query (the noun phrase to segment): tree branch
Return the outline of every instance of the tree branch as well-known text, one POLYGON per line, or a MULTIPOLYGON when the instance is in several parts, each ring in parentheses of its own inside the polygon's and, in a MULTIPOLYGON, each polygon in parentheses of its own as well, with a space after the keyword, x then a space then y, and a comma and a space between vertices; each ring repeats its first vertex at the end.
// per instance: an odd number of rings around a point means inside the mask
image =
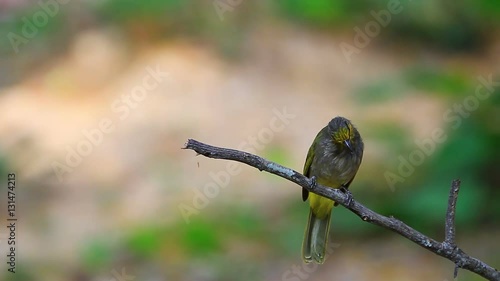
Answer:
POLYGON ((475 273, 489 280, 496 281, 500 281, 500 272, 482 261, 466 254, 465 252, 455 245, 455 228, 454 223, 456 203, 460 186, 460 180, 453 181, 452 187, 450 193, 448 209, 446 216, 446 238, 444 242, 439 242, 422 234, 396 218, 383 216, 369 209, 355 200, 349 202, 348 197, 338 189, 334 189, 317 184, 298 172, 255 155, 237 150, 211 146, 192 139, 189 139, 184 148, 193 150, 197 153, 210 158, 232 160, 247 164, 260 170, 268 172, 279 176, 295 183, 309 191, 333 200, 341 205, 345 207, 365 221, 386 228, 406 238, 424 248, 453 262, 458 267, 466 269, 475 273))

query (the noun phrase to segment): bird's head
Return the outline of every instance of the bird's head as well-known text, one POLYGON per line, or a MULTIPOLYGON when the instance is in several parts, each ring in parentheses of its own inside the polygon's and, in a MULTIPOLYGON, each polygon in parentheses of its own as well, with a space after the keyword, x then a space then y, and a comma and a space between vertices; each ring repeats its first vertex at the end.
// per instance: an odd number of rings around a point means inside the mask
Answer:
POLYGON ((351 153, 355 151, 354 150, 356 143, 356 129, 349 120, 343 117, 336 117, 332 119, 328 125, 329 126, 333 142, 342 147, 347 148, 351 153))

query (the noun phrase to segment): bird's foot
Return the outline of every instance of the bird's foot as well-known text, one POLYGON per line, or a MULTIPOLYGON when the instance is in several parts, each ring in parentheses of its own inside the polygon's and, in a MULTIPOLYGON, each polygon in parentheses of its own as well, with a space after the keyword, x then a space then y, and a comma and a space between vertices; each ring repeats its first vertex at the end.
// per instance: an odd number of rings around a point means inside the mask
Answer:
POLYGON ((316 176, 312 176, 308 179, 310 179, 311 186, 313 189, 317 187, 317 183, 316 176))
POLYGON ((347 206, 351 206, 351 205, 353 202, 353 196, 351 192, 346 188, 342 186, 340 189, 346 196, 347 197, 347 201, 346 202, 347 206))

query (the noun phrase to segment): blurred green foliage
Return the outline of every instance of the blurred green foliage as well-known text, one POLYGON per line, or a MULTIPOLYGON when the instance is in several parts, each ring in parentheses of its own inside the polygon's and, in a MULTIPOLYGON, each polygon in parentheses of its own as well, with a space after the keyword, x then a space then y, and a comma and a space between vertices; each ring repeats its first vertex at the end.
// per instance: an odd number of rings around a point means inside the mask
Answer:
POLYGON ((462 96, 474 93, 473 81, 464 74, 455 72, 449 69, 441 69, 433 67, 416 66, 406 71, 403 75, 402 80, 405 81, 408 86, 421 91, 424 93, 437 93, 441 96, 456 97, 462 96))
POLYGON ((108 241, 100 240, 96 239, 91 241, 86 244, 85 248, 82 253, 82 260, 84 265, 90 269, 94 270, 106 265, 110 264, 113 257, 112 253, 114 249, 113 249, 111 245, 108 241))
POLYGON ((392 1, 384 0, 370 1, 360 0, 350 1, 346 0, 334 1, 280 1, 276 3, 279 11, 292 21, 298 21, 316 27, 335 29, 339 27, 352 29, 354 25, 364 29, 364 25, 373 19, 371 13, 386 10, 389 3, 396 3, 403 9, 400 13, 391 15, 390 21, 381 34, 385 34, 393 40, 405 40, 412 43, 420 44, 424 42, 427 47, 434 46, 448 50, 467 50, 480 48, 484 42, 488 40, 493 29, 500 20, 500 2, 492 0, 449 2, 427 0, 414 2, 410 0, 392 1))
POLYGON ((209 210, 204 215, 195 217, 188 223, 181 221, 160 225, 156 223, 133 227, 118 237, 93 237, 80 249, 80 256, 85 272, 101 272, 108 273, 115 263, 131 261, 146 263, 161 259, 168 265, 178 265, 173 272, 172 266, 162 266, 163 275, 174 277, 181 272, 184 277, 187 271, 192 271, 189 267, 203 260, 202 268, 208 266, 214 269, 213 273, 220 280, 225 280, 223 276, 238 276, 239 280, 253 280, 252 277, 259 276, 258 269, 258 259, 251 254, 239 261, 237 256, 228 256, 227 242, 231 240, 234 248, 239 246, 244 249, 253 245, 260 247, 273 246, 267 251, 277 251, 273 244, 281 238, 277 235, 272 237, 270 234, 274 228, 272 223, 256 210, 235 205, 229 208, 231 213, 220 209, 209 210), (251 265, 247 264, 246 258, 255 259, 255 264, 251 265), (263 242, 262 237, 270 237, 263 242), (232 266, 226 266, 230 262, 232 266))
POLYGON ((284 16, 293 21, 297 21, 315 26, 326 27, 334 27, 333 24, 340 24, 352 21, 351 17, 360 11, 360 1, 330 1, 326 0, 312 1, 307 1, 294 0, 290 1, 280 1, 276 2, 276 7, 284 16))
MULTIPOLYGON (((462 186, 457 207, 457 226, 465 230, 471 230, 485 222, 491 222, 492 218, 500 216, 500 209, 494 201, 499 195, 497 187, 499 180, 497 169, 500 165, 498 145, 500 138, 498 127, 494 126, 500 104, 498 96, 500 91, 497 87, 486 100, 479 100, 478 108, 459 118, 461 123, 449 123, 446 119, 436 120, 435 127, 444 129, 446 140, 442 143, 435 143, 437 149, 420 165, 415 167, 415 172, 402 183, 398 183, 395 192, 385 195, 389 189, 383 190, 372 188, 373 183, 360 183, 366 185, 358 198, 382 213, 394 215, 425 232, 441 233, 451 180, 457 178, 462 179, 462 186), (381 196, 388 196, 391 202, 375 199, 381 196)), ((468 98, 475 95, 475 90, 480 81, 449 69, 440 69, 419 66, 410 68, 399 77, 390 78, 386 81, 369 83, 360 86, 354 93, 355 100, 359 101, 363 106, 384 103, 387 99, 398 96, 397 92, 406 93, 417 92, 432 93, 433 97, 441 99, 450 106, 443 109, 443 113, 447 110, 454 110, 455 105, 460 105, 468 98), (388 81, 400 81, 398 86, 392 86, 388 81), (378 94, 382 96, 371 97, 378 94)), ((401 161, 396 157, 400 155, 408 159, 408 155, 418 148, 407 136, 411 134, 401 128, 385 124, 376 124, 363 135, 369 135, 387 148, 394 157, 382 166, 394 172, 401 161)), ((380 179, 376 184, 388 185, 380 179)), ((380 173, 385 172, 383 168, 380 173)))
POLYGON ((33 272, 29 269, 27 270, 19 270, 14 274, 10 273, 4 274, 6 276, 1 280, 10 281, 28 281, 37 280, 36 276, 37 274, 37 272, 33 272))
POLYGON ((157 32, 158 30, 170 28, 170 32, 183 32, 185 28, 196 24, 197 13, 193 13, 194 8, 193 1, 164 0, 135 1, 133 0, 121 0, 119 1, 107 1, 100 5, 97 9, 101 17, 107 21, 116 23, 125 28, 133 28, 134 26, 138 28, 144 28, 144 32, 157 32), (185 24, 190 21, 190 25, 185 24), (148 31, 147 28, 152 28, 148 31))
POLYGON ((202 221, 196 221, 196 222, 189 224, 189 226, 184 228, 184 233, 181 240, 189 252, 194 255, 201 255, 212 252, 216 250, 220 249, 221 245, 220 236, 217 235, 216 230, 211 223, 207 223, 202 221))
POLYGON ((415 2, 407 0, 395 1, 380 0, 374 1, 359 0, 353 1, 344 0, 336 1, 321 0, 317 1, 278 1, 270 5, 260 5, 246 2, 230 9, 224 13, 224 18, 220 19, 214 7, 211 3, 200 1, 186 1, 172 0, 166 1, 152 0, 143 2, 110 0, 98 8, 104 19, 122 23, 131 23, 135 25, 151 24, 156 28, 151 28, 150 32, 158 31, 158 27, 163 30, 163 34, 174 34, 185 33, 201 35, 209 33, 213 36, 202 36, 209 40, 214 39, 221 44, 218 34, 223 30, 227 37, 229 30, 223 27, 229 25, 238 32, 244 32, 252 17, 247 16, 250 11, 262 15, 280 16, 292 22, 316 28, 337 30, 341 28, 351 30, 353 26, 359 26, 363 28, 366 23, 374 19, 371 13, 387 9, 390 2, 399 3, 402 9, 400 13, 392 15, 389 23, 384 29, 385 36, 398 40, 407 40, 412 43, 421 42, 449 50, 465 50, 479 48, 483 42, 487 41, 495 25, 499 22, 500 8, 498 1, 490 0, 453 2, 437 2, 429 0, 415 2))
POLYGON ((161 244, 162 238, 162 234, 166 234, 161 228, 155 227, 150 227, 146 226, 137 229, 127 237, 125 243, 128 249, 136 255, 142 257, 149 257, 153 255, 159 248, 161 244))
POLYGON ((36 42, 33 44, 27 44, 21 43, 18 48, 19 50, 28 45, 35 45, 39 46, 45 44, 49 44, 50 40, 55 38, 58 33, 62 30, 61 26, 63 25, 64 19, 64 15, 61 13, 56 14, 52 17, 47 16, 46 24, 42 25, 37 24, 33 16, 40 9, 38 6, 28 7, 27 8, 16 12, 8 18, 8 20, 1 21, 0 28, 0 49, 2 54, 12 49, 11 39, 14 42, 20 42, 18 38, 31 42, 36 42))
POLYGON ((111 19, 125 20, 138 19, 147 19, 162 20, 175 18, 175 15, 179 16, 179 12, 181 13, 189 8, 189 1, 167 0, 152 0, 139 2, 132 0, 123 0, 119 1, 106 1, 101 7, 103 15, 111 19), (178 15, 174 13, 178 11, 178 15))
MULTIPOLYGON (((481 44, 489 40, 500 20, 500 2, 494 0, 464 1, 457 2, 415 1, 406 0, 396 1, 380 0, 374 1, 360 0, 350 1, 346 0, 332 1, 325 0, 313 1, 278 1, 269 5, 245 1, 225 11, 222 16, 218 13, 212 1, 151 0, 145 1, 121 0, 108 0, 110 1, 82 3, 80 8, 87 11, 78 18, 79 14, 66 15, 63 11, 49 18, 48 22, 39 28, 37 36, 30 40, 45 44, 57 39, 67 40, 74 31, 69 29, 80 25, 66 25, 64 21, 88 22, 81 27, 89 25, 89 21, 95 24, 111 24, 123 30, 135 39, 150 40, 168 36, 188 36, 212 43, 226 54, 236 53, 243 43, 245 34, 253 24, 256 14, 261 18, 278 18, 309 27, 330 30, 346 29, 351 31, 354 26, 362 27, 373 19, 372 13, 387 9, 388 3, 397 2, 404 9, 399 13, 391 16, 390 22, 381 33, 383 37, 418 45, 424 43, 428 46, 433 45, 449 50, 467 50, 479 48, 481 44), (89 18, 90 10, 93 16, 89 18)), ((5 40, 9 32, 16 32, 20 34, 24 23, 23 18, 31 19, 39 7, 35 5, 25 5, 24 9, 17 11, 15 16, 11 16, 0 25, 0 48, 6 52, 12 48, 9 40, 5 40)))

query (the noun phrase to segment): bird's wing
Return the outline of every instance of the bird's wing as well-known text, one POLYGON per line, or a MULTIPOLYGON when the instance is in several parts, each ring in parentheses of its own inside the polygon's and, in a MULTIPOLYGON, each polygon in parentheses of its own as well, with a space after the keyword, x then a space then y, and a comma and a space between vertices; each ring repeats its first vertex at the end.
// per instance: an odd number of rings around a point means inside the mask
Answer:
MULTIPOLYGON (((303 173, 306 177, 310 177, 310 173, 309 175, 311 165, 314 157, 315 155, 315 148, 316 142, 318 138, 319 134, 318 134, 309 149, 304 166, 303 173)), ((308 197, 309 192, 307 189, 303 188, 302 189, 302 197, 303 201, 306 201, 308 197)))

